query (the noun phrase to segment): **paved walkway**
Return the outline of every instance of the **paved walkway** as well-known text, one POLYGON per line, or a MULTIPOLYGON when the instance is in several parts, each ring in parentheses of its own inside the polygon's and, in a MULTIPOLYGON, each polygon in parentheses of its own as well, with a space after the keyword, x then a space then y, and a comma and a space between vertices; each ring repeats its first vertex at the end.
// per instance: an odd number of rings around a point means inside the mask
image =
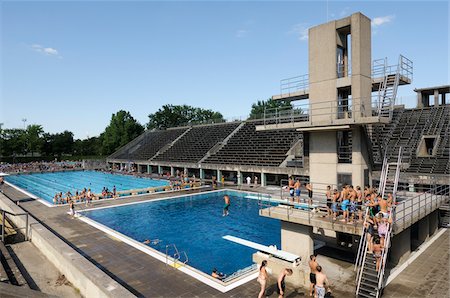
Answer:
POLYGON ((433 243, 411 264, 402 272, 385 288, 383 297, 450 297, 450 283, 449 279, 450 263, 450 230, 448 229, 433 243))
MULTIPOLYGON (((256 281, 251 281, 226 293, 222 293, 183 273, 168 266, 148 255, 128 245, 77 219, 72 219, 67 215, 68 207, 64 206, 51 208, 45 206, 10 187, 6 185, 3 192, 13 200, 19 200, 22 208, 28 211, 72 247, 137 296, 154 297, 257 297, 259 290, 259 285, 256 281)), ((126 202, 148 200, 154 198, 173 196, 174 194, 161 193, 156 196, 145 196, 109 201, 101 201, 95 202, 95 207, 122 204, 126 202)), ((333 297, 350 297, 354 290, 354 285, 346 285, 345 289, 333 287, 333 297)), ((295 289, 287 287, 286 297, 306 296, 305 289, 295 289)), ((272 278, 272 285, 266 293, 268 297, 278 297, 274 288, 276 280, 272 278)), ((77 210, 83 209, 78 204, 77 210)))

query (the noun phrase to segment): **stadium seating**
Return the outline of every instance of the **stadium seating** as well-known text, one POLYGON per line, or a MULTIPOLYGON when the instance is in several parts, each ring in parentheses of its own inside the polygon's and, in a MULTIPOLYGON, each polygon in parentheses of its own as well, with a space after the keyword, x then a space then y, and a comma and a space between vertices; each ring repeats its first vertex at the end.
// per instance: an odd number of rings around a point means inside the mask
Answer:
POLYGON ((298 132, 294 129, 284 130, 256 131, 256 126, 264 123, 261 121, 248 121, 240 130, 229 139, 226 145, 217 152, 206 159, 204 163, 223 164, 248 165, 259 166, 273 166, 278 167, 286 158, 286 153, 300 137, 302 133, 298 132))
POLYGON ((154 160, 160 161, 183 162, 199 162, 207 153, 213 147, 220 142, 221 142, 237 128, 242 122, 232 122, 228 123, 208 125, 193 126, 191 130, 184 135, 171 147, 166 151, 154 158, 154 160))
POLYGON ((188 128, 184 127, 184 128, 161 130, 147 131, 127 145, 118 150, 109 158, 113 159, 138 160, 146 160, 150 159, 162 149, 170 144, 185 132, 188 128))

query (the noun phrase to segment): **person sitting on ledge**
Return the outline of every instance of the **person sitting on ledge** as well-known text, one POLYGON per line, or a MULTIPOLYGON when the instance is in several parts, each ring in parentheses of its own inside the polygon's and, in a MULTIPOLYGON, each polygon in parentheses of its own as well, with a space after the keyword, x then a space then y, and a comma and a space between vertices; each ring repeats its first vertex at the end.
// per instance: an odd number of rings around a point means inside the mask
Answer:
POLYGON ((215 267, 212 271, 211 276, 217 279, 222 280, 226 277, 226 275, 220 272, 218 272, 218 271, 215 267))

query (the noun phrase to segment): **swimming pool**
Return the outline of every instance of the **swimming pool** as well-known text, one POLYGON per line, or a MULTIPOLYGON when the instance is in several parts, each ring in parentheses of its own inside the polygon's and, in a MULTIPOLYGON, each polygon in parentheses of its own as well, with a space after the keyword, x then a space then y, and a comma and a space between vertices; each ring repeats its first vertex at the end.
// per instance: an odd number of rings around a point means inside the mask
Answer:
POLYGON ((141 243, 147 239, 161 241, 157 244, 148 245, 162 253, 166 253, 166 245, 175 244, 179 251, 185 251, 189 260, 187 264, 209 275, 214 267, 228 275, 253 264, 252 255, 256 250, 224 239, 223 236, 230 235, 265 245, 276 245, 280 248, 280 221, 259 216, 258 200, 245 197, 252 197, 247 193, 227 190, 225 191, 217 191, 156 201, 149 201, 119 206, 95 209, 90 211, 83 212, 84 216, 141 243), (222 213, 224 202, 223 197, 226 194, 230 195, 231 205, 228 216, 223 217, 222 213))
POLYGON ((53 196, 58 192, 66 193, 69 189, 73 195, 76 190, 80 191, 84 188, 90 188, 93 193, 101 193, 104 186, 111 190, 115 184, 117 191, 124 190, 153 187, 168 185, 168 181, 150 179, 103 172, 89 171, 69 171, 65 172, 41 173, 10 175, 4 177, 6 181, 13 184, 18 187, 27 191, 53 205, 53 196))

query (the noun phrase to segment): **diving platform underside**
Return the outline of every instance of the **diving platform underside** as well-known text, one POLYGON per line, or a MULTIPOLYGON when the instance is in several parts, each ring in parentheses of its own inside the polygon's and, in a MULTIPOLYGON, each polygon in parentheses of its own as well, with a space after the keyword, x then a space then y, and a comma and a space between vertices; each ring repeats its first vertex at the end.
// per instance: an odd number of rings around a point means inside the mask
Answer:
MULTIPOLYGON (((309 88, 304 88, 306 89, 301 89, 290 92, 272 96, 272 100, 281 100, 292 101, 308 99, 309 97, 309 88)), ((380 87, 380 83, 384 81, 384 77, 377 77, 372 79, 372 92, 377 92, 380 87)), ((412 81, 410 77, 402 75, 399 75, 399 85, 409 85, 412 81)), ((349 80, 344 80, 348 78, 342 78, 342 82, 347 81, 349 87, 351 84, 351 76, 349 80)), ((396 74, 391 74, 387 77, 394 77, 396 74)), ((339 87, 344 87, 345 83, 344 85, 339 87)))
POLYGON ((259 125, 256 126, 256 131, 268 130, 289 129, 296 129, 300 131, 334 130, 340 129, 347 128, 351 125, 383 124, 388 124, 390 121, 388 117, 381 117, 377 116, 353 118, 335 119, 326 119, 314 120, 306 115, 302 115, 301 117, 293 117, 295 118, 288 117, 284 118, 279 118, 273 119, 276 121, 271 121, 271 119, 267 119, 267 124, 259 125))

